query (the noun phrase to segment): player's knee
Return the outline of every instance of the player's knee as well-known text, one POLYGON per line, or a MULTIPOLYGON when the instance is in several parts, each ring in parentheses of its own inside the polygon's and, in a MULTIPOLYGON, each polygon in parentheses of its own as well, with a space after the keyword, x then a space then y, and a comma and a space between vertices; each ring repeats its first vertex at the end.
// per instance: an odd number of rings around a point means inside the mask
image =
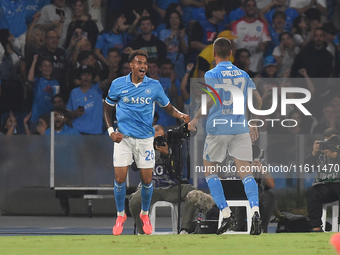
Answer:
POLYGON ((117 176, 116 175, 115 180, 118 184, 123 184, 124 183, 126 178, 122 176, 117 176))
POLYGON ((152 180, 152 176, 150 177, 143 177, 142 182, 144 185, 149 186, 151 184, 152 180))

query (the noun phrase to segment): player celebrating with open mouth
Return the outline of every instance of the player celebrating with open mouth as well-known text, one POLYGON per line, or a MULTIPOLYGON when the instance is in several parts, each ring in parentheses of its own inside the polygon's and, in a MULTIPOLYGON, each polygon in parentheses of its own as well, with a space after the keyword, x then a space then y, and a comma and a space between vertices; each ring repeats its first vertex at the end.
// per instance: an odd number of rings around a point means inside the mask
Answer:
POLYGON ((125 183, 128 169, 134 159, 140 171, 142 183, 141 192, 142 200, 140 217, 143 223, 143 231, 149 235, 153 231, 148 214, 153 191, 152 180, 152 173, 155 163, 153 143, 154 129, 152 126, 153 122, 155 103, 156 102, 171 116, 181 119, 187 124, 190 120, 189 115, 182 113, 172 106, 159 81, 147 77, 146 74, 148 67, 147 61, 148 57, 147 53, 141 50, 135 50, 130 54, 129 59, 130 65, 132 72, 126 76, 118 78, 113 81, 109 90, 108 95, 104 103, 104 117, 109 135, 115 143, 114 144, 113 160, 115 169, 114 192, 117 211, 117 217, 113 232, 114 235, 120 235, 123 230, 123 225, 127 218, 125 211, 125 205, 126 187, 125 183), (112 121, 112 114, 115 109, 118 126, 118 130, 114 131, 112 121))

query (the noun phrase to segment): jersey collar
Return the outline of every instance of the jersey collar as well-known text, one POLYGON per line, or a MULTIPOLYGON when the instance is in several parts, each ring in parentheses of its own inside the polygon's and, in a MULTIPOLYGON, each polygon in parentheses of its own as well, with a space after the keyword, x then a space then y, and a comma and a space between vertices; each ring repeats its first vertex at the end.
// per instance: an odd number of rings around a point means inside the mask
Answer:
POLYGON ((225 61, 218 63, 217 66, 231 66, 232 65, 231 61, 225 61))
MULTIPOLYGON (((135 84, 133 83, 132 82, 131 77, 132 73, 130 72, 126 77, 126 82, 128 83, 135 84)), ((149 78, 148 76, 147 78, 146 74, 143 80, 143 82, 148 82, 149 78)))

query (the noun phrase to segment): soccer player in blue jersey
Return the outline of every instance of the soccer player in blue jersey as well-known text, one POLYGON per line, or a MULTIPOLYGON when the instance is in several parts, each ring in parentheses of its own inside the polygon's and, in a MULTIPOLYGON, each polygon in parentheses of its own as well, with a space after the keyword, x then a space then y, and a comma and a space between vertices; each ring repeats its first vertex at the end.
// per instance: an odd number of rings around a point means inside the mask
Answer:
MULTIPOLYGON (((250 203, 253 215, 252 220, 252 226, 250 234, 257 235, 261 234, 260 222, 258 188, 250 170, 250 163, 252 160, 252 142, 258 138, 257 125, 253 123, 248 129, 248 123, 244 114, 237 115, 233 113, 234 108, 237 100, 243 100, 234 93, 232 97, 230 90, 236 89, 242 91, 244 98, 247 98, 248 87, 253 89, 253 104, 256 109, 261 109, 262 100, 255 87, 254 83, 249 77, 247 73, 233 65, 229 60, 232 53, 231 48, 231 42, 227 39, 222 37, 215 40, 213 47, 213 52, 216 63, 216 67, 205 73, 205 82, 216 90, 220 97, 223 104, 219 104, 213 105, 213 100, 207 103, 207 108, 210 108, 206 127, 207 135, 203 155, 206 181, 209 187, 212 196, 216 204, 222 212, 223 218, 221 226, 217 231, 217 234, 221 234, 237 223, 237 219, 233 216, 225 198, 222 186, 217 174, 217 165, 220 165, 225 158, 228 150, 229 154, 233 157, 239 175, 244 185, 245 192, 250 203), (220 124, 222 121, 225 125, 216 125, 218 119, 220 124)), ((190 123, 190 129, 194 130, 201 115, 201 108, 190 123)), ((244 111, 246 107, 245 101, 242 106, 244 111)), ((252 115, 250 119, 256 119, 256 116, 252 115)))
POLYGON ((156 101, 171 116, 181 119, 186 123, 190 122, 190 117, 182 113, 172 106, 159 81, 150 78, 145 75, 148 68, 148 57, 147 53, 141 50, 135 50, 130 54, 129 59, 130 65, 132 72, 126 76, 118 78, 113 81, 109 90, 108 95, 104 103, 104 117, 108 132, 114 142, 114 152, 113 159, 115 170, 114 192, 117 209, 117 217, 113 232, 114 235, 120 235, 123 230, 123 225, 127 218, 125 211, 125 201, 126 189, 125 182, 129 165, 135 160, 136 164, 140 171, 142 183, 141 194, 142 200, 140 216, 143 224, 143 230, 145 234, 152 234, 152 227, 148 214, 153 191, 152 180, 152 173, 155 162, 155 154, 153 144, 153 138, 155 131, 152 126, 156 101), (118 130, 114 131, 112 121, 113 110, 116 110, 116 116, 118 124, 118 130))

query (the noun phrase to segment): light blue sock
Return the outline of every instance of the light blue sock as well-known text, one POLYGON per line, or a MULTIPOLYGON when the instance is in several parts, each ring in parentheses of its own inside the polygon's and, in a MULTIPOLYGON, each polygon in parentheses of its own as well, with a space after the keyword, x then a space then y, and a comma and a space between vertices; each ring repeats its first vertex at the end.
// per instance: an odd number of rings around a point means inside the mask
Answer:
POLYGON ((149 210, 152 197, 153 191, 153 184, 152 181, 149 185, 142 183, 141 193, 142 205, 142 209, 143 211, 147 211, 149 210))
POLYGON ((259 205, 258 186, 253 176, 251 175, 246 175, 242 180, 242 184, 243 182, 245 192, 250 204, 250 205, 252 209, 254 206, 259 206, 259 205))
POLYGON ((114 181, 114 194, 116 203, 117 211, 120 212, 124 210, 125 210, 125 206, 126 188, 126 182, 125 182, 121 184, 117 183, 115 179, 114 181))
POLYGON ((217 174, 211 174, 205 177, 205 178, 209 188, 210 192, 211 195, 216 204, 221 211, 225 208, 228 207, 225 196, 224 195, 224 191, 221 182, 218 177, 217 174))

